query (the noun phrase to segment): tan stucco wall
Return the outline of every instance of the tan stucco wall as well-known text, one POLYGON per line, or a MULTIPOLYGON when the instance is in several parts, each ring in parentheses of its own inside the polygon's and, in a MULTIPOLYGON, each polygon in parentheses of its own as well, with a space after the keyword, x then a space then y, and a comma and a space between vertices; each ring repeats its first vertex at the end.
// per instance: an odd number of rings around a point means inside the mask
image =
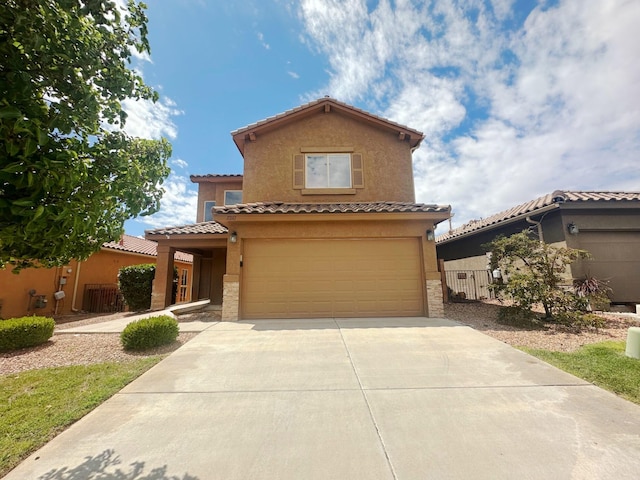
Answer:
POLYGON ((204 201, 216 201, 216 206, 220 206, 224 205, 224 192, 227 190, 243 190, 243 184, 242 180, 235 180, 237 181, 219 182, 211 182, 203 181, 198 183, 198 205, 197 209, 196 222, 202 222, 204 219, 204 201))
POLYGON ((243 240, 264 238, 275 239, 285 238, 304 239, 359 238, 419 238, 421 243, 422 269, 425 288, 424 293, 426 309, 425 315, 434 316, 441 316, 441 292, 439 298, 440 306, 437 305, 438 297, 427 293, 427 285, 433 285, 440 282, 440 275, 437 269, 435 243, 426 240, 426 230, 433 229, 432 223, 424 220, 386 220, 370 221, 356 220, 354 215, 353 220, 335 221, 277 221, 249 223, 241 222, 227 222, 230 230, 238 233, 238 243, 228 243, 226 272, 224 290, 224 302, 230 299, 238 304, 231 305, 223 304, 223 320, 238 320, 232 316, 239 314, 239 302, 241 301, 242 271, 240 264, 243 240), (433 309, 429 305, 430 301, 435 302, 433 309), (236 291, 239 282, 240 287, 239 296, 236 291))
POLYGON ((488 262, 488 258, 485 254, 480 256, 470 257, 462 259, 453 260, 444 262, 446 271, 459 270, 482 270, 486 269, 488 262))
MULTIPOLYGON (((65 292, 65 298, 58 302, 57 315, 72 313, 72 309, 81 310, 83 306, 85 284, 116 284, 118 272, 121 267, 145 263, 156 263, 156 258, 151 256, 126 253, 105 249, 93 255, 87 260, 80 263, 73 261, 63 267, 46 269, 34 268, 24 269, 17 275, 12 273, 11 267, 0 271, 0 301, 2 305, 0 312, 0 318, 9 318, 33 314, 51 316, 56 313, 56 303, 53 294, 60 289, 65 292), (38 295, 46 295, 48 302, 46 308, 32 309, 28 310, 29 302, 29 293, 30 289, 35 289, 38 295), (66 285, 59 286, 59 280, 63 276, 66 280, 66 285), (77 277, 77 288, 75 288, 75 304, 73 304, 75 282, 77 277)), ((179 272, 185 267, 189 272, 189 291, 192 280, 192 263, 176 262, 179 272)))
POLYGON ((390 201, 415 202, 411 153, 408 141, 400 141, 393 133, 353 119, 335 111, 320 113, 283 126, 279 129, 258 135, 255 141, 245 143, 243 201, 247 203, 266 201, 281 201, 291 203, 355 202, 390 201), (301 190, 293 189, 293 159, 296 154, 301 154, 301 149, 314 148, 324 149, 353 147, 353 153, 362 153, 364 166, 364 187, 349 195, 303 195, 301 190))

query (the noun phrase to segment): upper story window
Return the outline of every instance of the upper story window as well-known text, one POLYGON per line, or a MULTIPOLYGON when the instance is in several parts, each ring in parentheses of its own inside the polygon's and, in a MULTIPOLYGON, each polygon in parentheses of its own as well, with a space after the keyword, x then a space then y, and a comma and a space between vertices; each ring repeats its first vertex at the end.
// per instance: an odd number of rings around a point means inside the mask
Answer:
POLYGON ((300 190, 302 195, 355 195, 358 189, 364 189, 364 162, 362 153, 353 152, 353 148, 347 147, 339 147, 332 151, 325 147, 301 147, 302 154, 294 154, 293 159, 293 188, 300 190))
POLYGON ((305 157, 305 188, 352 188, 351 169, 351 155, 347 153, 340 153, 338 154, 307 154, 305 157))
POLYGON ((205 201, 204 204, 203 221, 207 222, 212 221, 213 221, 212 208, 216 205, 216 201, 205 201))
POLYGON ((233 205, 242 203, 242 190, 225 190, 224 195, 224 205, 233 205))

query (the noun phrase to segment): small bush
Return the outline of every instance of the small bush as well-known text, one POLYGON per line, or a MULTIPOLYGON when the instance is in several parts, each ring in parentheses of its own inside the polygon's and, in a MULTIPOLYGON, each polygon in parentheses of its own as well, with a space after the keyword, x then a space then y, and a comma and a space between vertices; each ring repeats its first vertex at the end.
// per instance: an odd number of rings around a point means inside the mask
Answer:
POLYGON ((554 316, 554 321, 562 325, 578 332, 584 329, 593 329, 597 330, 606 326, 606 320, 598 315, 587 313, 588 314, 576 311, 568 311, 559 313, 554 316))
POLYGON ((529 329, 541 329, 545 326, 538 320, 537 316, 533 311, 516 306, 504 306, 499 309, 498 314, 497 323, 529 329))
POLYGON ((0 351, 9 351, 39 345, 49 340, 53 334, 55 323, 53 319, 45 317, 30 316, 11 319, 0 321, 0 351))
POLYGON ((120 269, 118 277, 119 281, 119 288, 130 310, 135 311, 148 310, 151 305, 152 287, 156 266, 153 264, 141 264, 137 265, 127 266, 120 269))
POLYGON ((121 334, 121 342, 125 350, 143 350, 171 343, 176 340, 179 333, 179 329, 177 321, 171 317, 164 315, 139 320, 129 323, 121 334))

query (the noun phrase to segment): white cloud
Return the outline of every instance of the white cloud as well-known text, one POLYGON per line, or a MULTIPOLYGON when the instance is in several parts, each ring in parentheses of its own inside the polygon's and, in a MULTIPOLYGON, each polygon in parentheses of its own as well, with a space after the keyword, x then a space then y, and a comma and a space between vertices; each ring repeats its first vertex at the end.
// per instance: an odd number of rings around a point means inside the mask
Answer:
POLYGON ((188 178, 172 173, 165 182, 163 186, 165 192, 162 198, 160 210, 153 215, 137 217, 136 221, 151 229, 157 228, 195 223, 196 219, 197 205, 197 189, 193 185, 188 178))
POLYGON ((259 32, 258 31, 257 36, 262 46, 267 50, 271 49, 270 48, 270 45, 264 41, 264 37, 263 33, 259 32))
POLYGON ((188 167, 188 163, 184 160, 180 159, 172 159, 170 163, 180 168, 185 169, 188 167))
POLYGON ((299 79, 300 77, 301 76, 297 73, 289 70, 287 73, 288 75, 295 79, 299 79))
POLYGON ((122 106, 128 116, 123 130, 130 135, 141 138, 156 139, 163 137, 167 137, 170 139, 175 139, 177 135, 177 127, 173 121, 172 117, 182 114, 173 101, 167 97, 163 97, 157 102, 146 100, 127 99, 122 102, 122 106))
POLYGON ((297 12, 305 27, 304 41, 327 57, 330 68, 328 84, 307 97, 317 98, 326 92, 346 102, 358 102, 371 111, 425 132, 425 141, 415 155, 416 191, 418 201, 453 204, 456 224, 489 215, 557 189, 639 190, 640 178, 638 158, 640 151, 640 28, 640 2, 620 0, 561 0, 552 7, 543 2, 526 15, 524 23, 517 24, 513 0, 435 0, 431 2, 381 0, 369 10, 365 1, 303 0, 297 12))

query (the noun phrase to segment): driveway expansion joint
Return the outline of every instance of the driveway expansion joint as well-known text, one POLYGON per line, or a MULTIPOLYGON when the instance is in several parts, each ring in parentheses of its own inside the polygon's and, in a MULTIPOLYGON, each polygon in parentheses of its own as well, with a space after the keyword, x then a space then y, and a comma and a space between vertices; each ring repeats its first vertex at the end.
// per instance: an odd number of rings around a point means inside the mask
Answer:
POLYGON ((384 441, 378 424, 372 411, 371 406, 367 397, 365 389, 364 389, 360 378, 343 335, 342 329, 338 324, 338 330, 352 369, 356 378, 371 420, 374 427, 385 457, 387 464, 389 467, 392 477, 396 480, 398 479, 396 472, 390 458, 389 453, 384 441))

